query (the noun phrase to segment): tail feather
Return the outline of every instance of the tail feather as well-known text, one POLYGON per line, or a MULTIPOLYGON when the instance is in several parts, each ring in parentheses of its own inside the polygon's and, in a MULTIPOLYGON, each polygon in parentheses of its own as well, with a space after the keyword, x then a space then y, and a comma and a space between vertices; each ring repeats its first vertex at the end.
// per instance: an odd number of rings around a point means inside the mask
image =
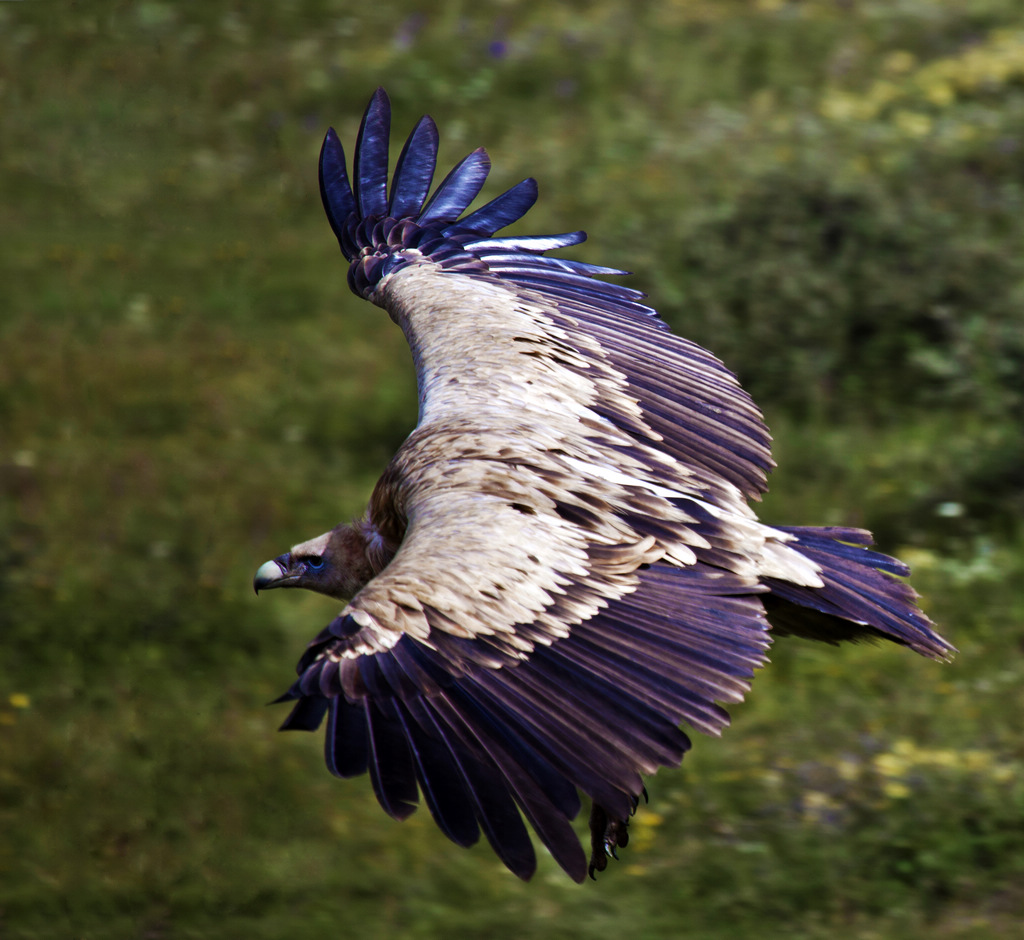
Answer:
POLYGON ((902 562, 866 547, 872 543, 870 533, 859 529, 832 527, 775 527, 796 537, 795 548, 819 566, 824 588, 810 588, 771 578, 763 579, 770 592, 763 600, 774 635, 791 635, 835 644, 866 639, 886 639, 908 647, 925 656, 938 660, 948 659, 954 648, 933 629, 933 625, 916 604, 917 595, 910 586, 895 576, 906 576, 910 571, 902 562))

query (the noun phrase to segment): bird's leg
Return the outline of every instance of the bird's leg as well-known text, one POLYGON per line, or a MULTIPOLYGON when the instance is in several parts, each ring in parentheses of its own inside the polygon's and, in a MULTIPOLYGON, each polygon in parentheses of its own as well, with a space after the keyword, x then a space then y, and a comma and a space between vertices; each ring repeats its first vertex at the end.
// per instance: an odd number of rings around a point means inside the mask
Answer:
POLYGON ((592 806, 589 822, 591 833, 591 857, 588 871, 591 878, 596 880, 595 872, 604 871, 607 866, 608 855, 618 860, 617 849, 628 845, 628 820, 611 817, 607 814, 606 810, 595 802, 592 806))
MULTIPOLYGON (((589 822, 591 833, 591 858, 588 870, 591 879, 596 880, 595 872, 604 871, 607 866, 608 855, 618 860, 617 849, 628 846, 628 819, 621 819, 609 816, 606 810, 595 802, 592 806, 589 822)), ((639 802, 639 796, 634 796, 631 815, 635 815, 639 802)), ((649 801, 645 786, 641 792, 645 802, 649 801)))

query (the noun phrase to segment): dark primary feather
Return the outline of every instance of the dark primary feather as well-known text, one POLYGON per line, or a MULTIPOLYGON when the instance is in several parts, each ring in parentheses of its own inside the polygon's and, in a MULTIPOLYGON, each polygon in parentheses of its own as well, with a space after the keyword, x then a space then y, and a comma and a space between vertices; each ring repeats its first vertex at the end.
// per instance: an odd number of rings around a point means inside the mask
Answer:
POLYGON ((359 213, 363 218, 386 216, 387 203, 388 160, 390 127, 390 105, 382 89, 378 89, 371 100, 359 129, 356 142, 353 172, 356 199, 359 213))
POLYGON ((343 148, 333 128, 330 128, 326 134, 320 157, 319 176, 321 196, 332 229, 338 238, 342 238, 345 225, 355 210, 355 201, 348 178, 343 148))
MULTIPOLYGON (((447 228, 445 234, 453 234, 459 232, 467 232, 475 234, 496 232, 524 216, 536 201, 539 193, 535 179, 527 178, 477 210, 447 228)), ((577 243, 575 241, 561 242, 559 246, 577 243)))
POLYGON ((434 121, 423 117, 401 150, 388 193, 390 106, 382 89, 371 100, 358 134, 351 185, 339 139, 329 130, 320 155, 321 196, 356 293, 385 307, 406 333, 418 367, 422 419, 377 483, 366 518, 300 545, 259 569, 255 587, 302 587, 350 601, 301 656, 285 729, 314 730, 326 716, 325 761, 340 778, 368 773, 380 806, 396 819, 408 817, 421 797, 443 833, 457 845, 472 845, 482 833, 509 870, 528 879, 537 863, 524 818, 559 865, 576 881, 605 868, 605 855, 622 847, 647 774, 680 762, 692 742, 680 725, 714 736, 729 723, 722 704, 741 701, 775 634, 825 641, 887 639, 939 660, 952 651, 916 606, 903 563, 870 549, 870 534, 849 528, 768 527, 758 523, 745 502, 762 494, 773 463, 762 415, 727 367, 700 346, 672 335, 639 291, 601 279, 619 270, 546 254, 584 241, 584 232, 538 236, 496 236, 528 211, 538 194, 530 178, 463 216, 481 191, 491 164, 484 150, 474 150, 430 193, 439 143, 434 121), (571 824, 580 809, 580 791, 593 799, 590 864, 571 824))
POLYGON ((483 186, 490 169, 490 161, 484 149, 477 149, 468 155, 451 170, 424 207, 418 218, 419 224, 448 223, 455 221, 478 195, 483 186))
POLYGON ((396 165, 388 208, 388 216, 397 219, 418 215, 427 197, 435 170, 438 145, 438 133, 434 122, 424 115, 405 144, 396 165))

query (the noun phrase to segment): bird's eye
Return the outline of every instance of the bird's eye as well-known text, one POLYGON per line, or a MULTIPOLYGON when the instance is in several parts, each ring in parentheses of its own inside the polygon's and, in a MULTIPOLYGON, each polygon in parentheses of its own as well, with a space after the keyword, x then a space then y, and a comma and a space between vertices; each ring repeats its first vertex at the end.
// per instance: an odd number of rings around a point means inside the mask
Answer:
POLYGON ((322 557, 313 557, 306 560, 305 564, 310 570, 317 571, 321 570, 324 565, 324 561, 322 557))

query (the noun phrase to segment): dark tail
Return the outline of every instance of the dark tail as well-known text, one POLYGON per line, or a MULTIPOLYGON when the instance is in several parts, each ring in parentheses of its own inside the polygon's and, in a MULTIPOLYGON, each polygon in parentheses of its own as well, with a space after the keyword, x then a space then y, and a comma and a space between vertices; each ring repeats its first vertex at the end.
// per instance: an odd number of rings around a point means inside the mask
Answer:
POLYGON ((866 530, 840 527, 775 527, 796 537, 798 550, 820 567, 824 588, 809 588, 770 578, 763 580, 772 592, 764 597, 764 605, 774 634, 796 636, 831 643, 881 638, 906 646, 925 656, 935 659, 948 659, 955 649, 933 629, 933 625, 916 604, 917 593, 901 579, 909 574, 909 568, 898 560, 867 548, 873 540, 866 530))

